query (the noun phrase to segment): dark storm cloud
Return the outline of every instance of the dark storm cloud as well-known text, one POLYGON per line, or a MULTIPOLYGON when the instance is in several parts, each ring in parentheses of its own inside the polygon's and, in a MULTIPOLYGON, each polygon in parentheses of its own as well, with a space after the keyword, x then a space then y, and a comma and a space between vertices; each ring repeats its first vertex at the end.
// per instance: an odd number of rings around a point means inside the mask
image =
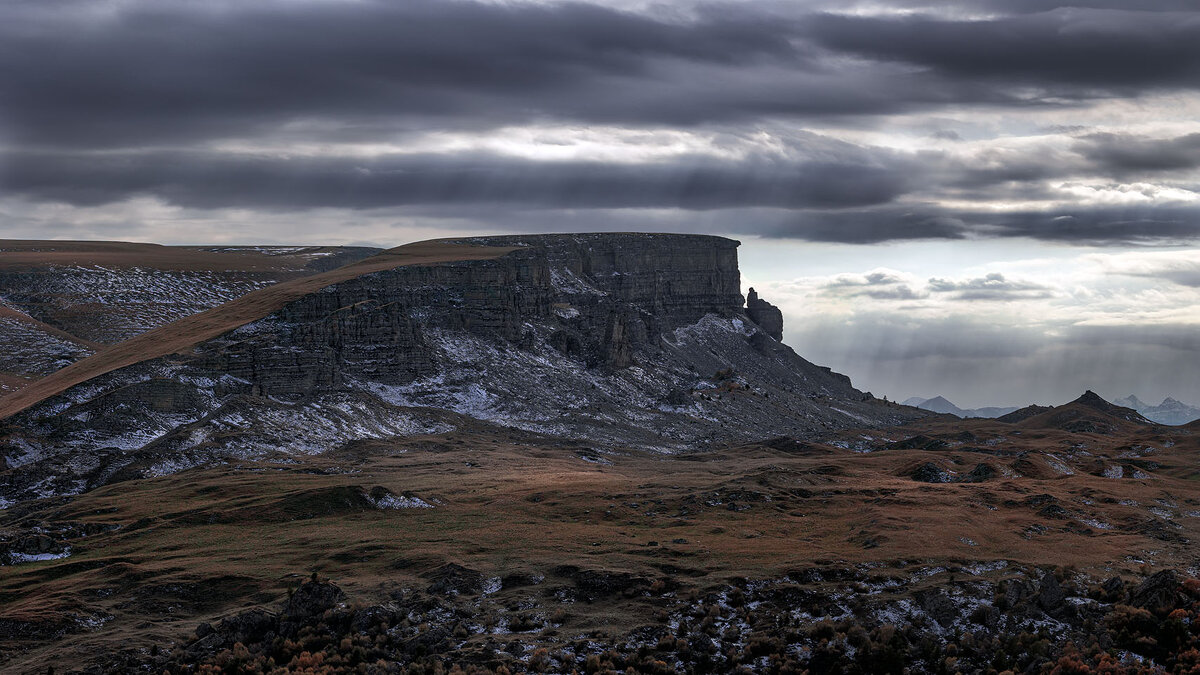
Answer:
POLYGON ((706 6, 689 16, 650 16, 578 3, 543 5, 420 0, 367 2, 255 3, 19 3, 0 10, 0 135, 11 143, 68 146, 134 146, 277 133, 288 123, 331 137, 381 137, 438 128, 479 128, 551 120, 654 126, 752 122, 763 118, 878 114, 958 104, 1061 105, 1062 100, 1109 95, 1094 89, 1112 86, 1136 90, 1168 83, 1193 89, 1200 59, 1200 26, 1161 13, 1075 10, 981 21, 805 15, 798 9, 765 8, 754 4, 706 6), (979 80, 994 76, 1021 84, 1055 83, 1054 89, 1034 95, 979 80), (859 63, 842 55, 870 56, 876 63, 859 63))
MULTIPOLYGON (((295 156, 197 151, 99 152, 21 151, 8 153, 0 171, 6 196, 86 207, 151 196, 171 205, 202 209, 233 208, 292 211, 314 208, 379 209, 403 206, 410 215, 439 216, 473 222, 476 227, 534 228, 530 210, 572 209, 575 215, 548 214, 549 228, 556 229, 569 222, 587 229, 638 229, 656 221, 637 209, 683 209, 680 216, 670 219, 670 229, 695 228, 816 241, 867 244, 893 240, 958 239, 975 236, 1018 237, 1091 244, 1188 239, 1200 236, 1200 210, 1193 206, 1085 207, 1003 212, 950 210, 935 203, 901 203, 946 168, 888 155, 857 152, 852 147, 840 160, 826 149, 821 160, 750 155, 739 160, 690 155, 637 163, 536 160, 480 153, 393 154, 370 158, 338 156, 295 156), (717 211, 701 225, 691 213, 700 210, 717 211), (589 210, 600 211, 593 217, 579 216, 589 210)), ((982 198, 1006 192, 1024 199, 1044 196, 1045 187, 1023 185, 1004 188, 1013 173, 1001 171, 990 180, 976 176, 967 179, 982 198)))
MULTIPOLYGON (((450 126, 481 127, 549 119, 657 124, 689 124, 781 113, 829 114, 901 109, 904 99, 891 97, 884 74, 874 74, 877 87, 864 89, 819 72, 804 42, 796 39, 796 21, 746 8, 710 8, 696 18, 671 21, 579 3, 542 6, 423 0, 368 2, 214 4, 164 3, 126 5, 106 12, 84 5, 28 10, 0 23, 0 89, 8 135, 17 141, 45 144, 131 144, 262 133, 289 121, 327 119, 368 134, 450 126)), ((936 83, 908 87, 916 98, 941 99, 936 83)))
POLYGON ((0 169, 0 181, 13 193, 32 199, 83 205, 105 204, 138 196, 156 197, 170 204, 198 208, 296 209, 322 207, 365 209, 408 205, 493 203, 539 208, 653 208, 718 209, 745 207, 804 208, 813 207, 837 208, 890 202, 909 188, 903 169, 828 161, 786 161, 753 158, 743 161, 723 161, 708 157, 683 157, 671 161, 632 164, 570 161, 548 162, 491 155, 419 154, 372 158, 255 156, 196 152, 80 153, 13 153, 7 169, 0 169))
POLYGON ((951 210, 932 204, 917 206, 885 205, 879 208, 832 211, 804 211, 774 222, 763 223, 760 234, 769 237, 866 244, 894 240, 919 239, 962 239, 971 236, 998 237, 1024 237, 1042 240, 1091 245, 1107 245, 1189 240, 1200 237, 1200 208, 1193 206, 1148 205, 1124 207, 1086 206, 1075 208, 1049 207, 1044 210, 1030 210, 999 212, 951 210))
POLYGON ((954 21, 923 15, 901 18, 823 14, 807 19, 807 37, 829 49, 858 54, 885 62, 904 62, 931 69, 948 77, 985 78, 999 82, 1056 87, 1055 97, 1088 98, 1096 96, 1095 88, 1137 92, 1164 86, 1194 88, 1200 71, 1200 23, 1195 21, 1194 5, 1188 14, 1065 8, 1038 14, 979 20, 954 21))
POLYGON ((1176 171, 1200 168, 1200 133, 1188 134, 1173 138, 1156 139, 1124 134, 1103 133, 1084 136, 1079 141, 1078 152, 1096 164, 1098 169, 1121 175, 1133 173, 1176 171))
MULTIPOLYGON (((906 240, 988 238, 1030 238, 1045 241, 1098 246, 1137 244, 1175 243, 1200 238, 1200 208, 1193 206, 1148 205, 1125 207, 1089 206, 1074 208, 1050 207, 1044 210, 1026 210, 1003 212, 951 210, 932 204, 907 205, 886 204, 875 208, 769 210, 718 212, 704 224, 708 230, 760 235, 768 238, 791 239, 834 243, 867 244, 906 240)), ((636 226, 640 217, 626 213, 605 215, 622 223, 618 229, 636 226)), ((684 227, 690 220, 677 221, 684 227)))
MULTIPOLYGON (((970 10, 978 10, 1005 15, 1042 13, 1066 6, 1077 8, 1121 10, 1134 9, 1147 12, 1168 12, 1191 11, 1195 9, 1194 0, 1139 0, 1135 3, 1130 0, 1072 0, 1065 2, 1058 0, 952 0, 941 2, 926 0, 893 0, 892 5, 914 9, 939 11, 970 10)), ((829 3, 831 7, 837 7, 836 3, 829 3)))
POLYGON ((1200 208, 1192 206, 1164 206, 1150 204, 1124 207, 1081 207, 1076 209, 1014 212, 999 214, 973 214, 966 217, 980 229, 998 236, 1018 236, 1050 241, 1062 241, 1089 244, 1109 244, 1144 241, 1193 239, 1200 236, 1200 208))
POLYGON ((1196 6, 1194 0, 1138 0, 1134 2, 1127 0, 1072 0, 1068 3, 1064 3, 1059 0, 974 0, 969 3, 1003 13, 1040 13, 1056 9, 1065 5, 1077 8, 1124 10, 1134 9, 1146 12, 1178 12, 1195 10, 1196 6))
POLYGON ((671 23, 585 4, 507 6, 472 2, 408 0, 404 2, 226 3, 151 3, 126 5, 109 11, 72 3, 52 9, 7 10, 18 15, 0 23, 0 91, 11 136, 41 143, 105 143, 243 134, 256 125, 265 128, 296 119, 329 118, 387 128, 396 117, 458 116, 463 124, 486 126, 545 115, 582 116, 595 103, 599 116, 618 114, 602 97, 628 89, 623 80, 642 81, 648 94, 655 78, 652 65, 661 62, 695 63, 713 67, 742 68, 766 60, 802 67, 808 59, 788 38, 786 24, 755 13, 714 12, 707 19, 671 23))
POLYGON ((811 211, 799 212, 777 221, 762 223, 758 233, 768 237, 805 239, 811 241, 866 244, 897 240, 936 239, 959 239, 967 237, 968 229, 964 222, 957 218, 940 212, 936 207, 931 206, 913 210, 901 207, 869 210, 852 209, 834 212, 826 211, 811 211))
POLYGON ((938 161, 933 157, 927 157, 928 166, 942 169, 941 184, 954 189, 980 189, 987 191, 1002 185, 1015 183, 1036 185, 1021 187, 1025 190, 1041 190, 1041 181, 1075 175, 1079 169, 1089 168, 1078 156, 1064 155, 1048 149, 1030 151, 1015 155, 1002 155, 994 151, 984 151, 968 159, 938 161))

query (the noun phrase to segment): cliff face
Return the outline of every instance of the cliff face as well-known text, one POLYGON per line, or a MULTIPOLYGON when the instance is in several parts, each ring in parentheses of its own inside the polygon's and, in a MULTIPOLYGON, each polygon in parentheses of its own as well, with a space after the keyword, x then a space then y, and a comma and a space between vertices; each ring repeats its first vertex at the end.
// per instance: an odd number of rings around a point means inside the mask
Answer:
POLYGON ((550 331, 546 339, 562 353, 591 367, 624 368, 635 363, 635 353, 659 341, 663 333, 712 314, 729 316, 741 310, 735 241, 716 237, 619 234, 489 238, 466 242, 523 248, 498 260, 417 267, 402 267, 353 279, 296 301, 273 316, 203 346, 199 367, 249 381, 256 392, 291 401, 359 378, 387 384, 404 384, 437 371, 436 345, 425 338, 431 330, 462 331, 475 336, 500 339, 518 346, 536 341, 534 325, 550 331))
POLYGON ((125 475, 158 475, 209 462, 331 450, 358 440, 442 431, 482 423, 607 446, 671 451, 781 435, 806 436, 832 428, 890 423, 911 412, 885 407, 853 388, 847 378, 805 361, 756 323, 742 306, 735 240, 687 235, 596 234, 482 238, 463 241, 476 246, 517 247, 498 258, 396 267, 349 278, 302 296, 268 315, 173 355, 139 363, 86 381, 9 419, 4 456, 12 470, 0 477, 0 496, 85 489, 125 475))

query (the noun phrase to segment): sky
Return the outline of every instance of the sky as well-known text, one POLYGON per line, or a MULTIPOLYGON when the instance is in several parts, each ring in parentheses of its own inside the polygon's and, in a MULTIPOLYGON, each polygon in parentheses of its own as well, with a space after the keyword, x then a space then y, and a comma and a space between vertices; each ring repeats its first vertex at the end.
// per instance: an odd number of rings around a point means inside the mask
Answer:
POLYGON ((943 395, 962 407, 1061 403, 1090 388, 1110 398, 1133 393, 1153 403, 1168 395, 1200 404, 1200 9, 1193 0, 1079 0, 1068 6, 1039 0, 611 2, 370 0, 10 0, 0 5, 0 236, 10 238, 111 239, 182 243, 396 244, 433 237, 488 233, 623 230, 714 233, 740 239, 743 279, 785 312, 785 341, 807 358, 850 375, 858 387, 897 399, 943 395))

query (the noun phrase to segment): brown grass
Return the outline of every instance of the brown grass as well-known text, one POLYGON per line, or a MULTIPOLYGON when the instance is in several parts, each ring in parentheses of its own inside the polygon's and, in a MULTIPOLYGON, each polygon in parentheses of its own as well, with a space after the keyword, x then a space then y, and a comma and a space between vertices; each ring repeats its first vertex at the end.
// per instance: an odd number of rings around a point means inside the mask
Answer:
MULTIPOLYGON (((93 651, 119 643, 165 643, 213 616, 282 597, 288 585, 314 571, 338 581, 352 597, 371 599, 390 588, 427 585, 422 575, 450 561, 491 576, 547 572, 560 565, 632 573, 650 580, 668 578, 700 588, 736 577, 765 578, 811 567, 886 560, 898 571, 909 565, 952 565, 974 560, 1075 566, 1104 576, 1138 569, 1132 554, 1156 566, 1187 566, 1194 557, 1189 541, 1200 537, 1200 518, 1184 517, 1183 511, 1200 508, 1197 455, 1200 439, 1177 435, 1177 444, 1153 455, 1163 466, 1146 479, 1108 479, 1086 473, 997 478, 979 484, 926 484, 903 476, 908 467, 932 461, 967 469, 978 463, 1010 463, 1018 452, 1059 452, 1070 442, 1088 441, 1092 456, 1112 458, 1137 438, 1106 438, 1053 431, 1012 435, 1011 425, 981 421, 930 425, 918 431, 933 435, 969 429, 981 436, 1005 430, 1009 439, 983 450, 882 450, 864 455, 817 443, 803 451, 754 445, 695 455, 607 454, 613 466, 596 465, 579 459, 580 448, 509 433, 454 433, 371 443, 370 447, 309 458, 304 465, 239 464, 108 486, 26 517, 27 522, 69 520, 121 523, 123 530, 74 542, 77 551, 68 559, 8 568, 0 579, 0 619, 43 621, 70 612, 114 615, 115 619, 98 632, 71 635, 72 644, 93 651), (435 501, 437 508, 388 511, 362 509, 331 498, 340 488, 377 486, 435 501), (172 584, 213 586, 211 602, 187 601, 167 613, 145 588, 172 584), (1139 529, 1139 524, 1161 519, 1147 511, 1159 498, 1175 502, 1178 541, 1165 541, 1139 529), (1108 521, 1113 530, 1087 530, 1077 520, 1043 516, 1025 500, 1046 494, 1072 512, 1108 521), (111 596, 97 596, 97 589, 114 589, 111 596), (1046 529, 1030 537, 1031 525, 1046 529)), ((617 600, 570 606, 572 629, 620 632, 639 619, 617 600)), ((887 430, 898 439, 919 430, 887 430)), ((1162 446, 1162 437, 1139 439, 1162 446)))

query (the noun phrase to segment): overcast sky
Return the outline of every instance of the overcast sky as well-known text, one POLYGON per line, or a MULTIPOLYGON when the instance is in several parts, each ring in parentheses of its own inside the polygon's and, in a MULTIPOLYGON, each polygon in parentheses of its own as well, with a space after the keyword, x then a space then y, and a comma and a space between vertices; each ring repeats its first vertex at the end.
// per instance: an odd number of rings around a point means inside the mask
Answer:
POLYGON ((1041 0, 644 2, 266 1, 9 0, 0 6, 0 237, 141 239, 166 243, 370 243, 387 246, 434 236, 517 231, 628 230, 707 232, 741 238, 744 278, 786 311, 785 339, 804 356, 851 375, 858 387, 895 398, 943 394, 961 406, 1062 402, 1090 387, 1111 398, 1131 393, 1155 402, 1168 394, 1200 403, 1200 242, 1200 11, 1193 0, 1080 0, 1067 7, 1041 0))

